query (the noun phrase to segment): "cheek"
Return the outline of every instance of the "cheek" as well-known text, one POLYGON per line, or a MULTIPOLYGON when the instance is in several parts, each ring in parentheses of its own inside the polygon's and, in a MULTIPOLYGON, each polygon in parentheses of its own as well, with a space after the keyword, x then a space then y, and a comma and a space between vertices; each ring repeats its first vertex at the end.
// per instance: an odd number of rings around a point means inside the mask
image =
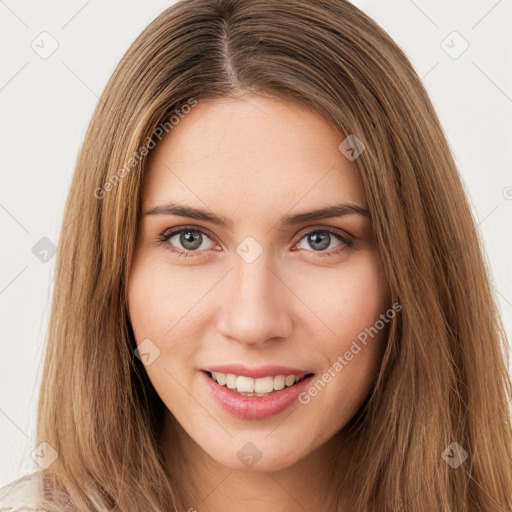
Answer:
POLYGON ((321 328, 322 336, 310 334, 311 338, 315 340, 313 349, 319 353, 324 361, 324 371, 316 377, 317 385, 312 390, 311 401, 318 394, 325 400, 334 406, 339 403, 342 395, 343 407, 337 406, 338 419, 342 423, 355 413, 368 393, 379 368, 382 352, 393 314, 386 316, 391 307, 389 285, 377 254, 373 252, 360 257, 351 264, 344 265, 325 273, 325 277, 315 279, 315 290, 308 293, 308 304, 329 329, 321 328))
POLYGON ((325 268, 320 272, 316 269, 314 275, 302 274, 300 295, 307 298, 307 305, 329 329, 321 329, 328 334, 322 337, 327 353, 339 353, 352 340, 367 328, 373 325, 390 306, 390 298, 389 285, 377 251, 366 251, 337 267, 325 268), (310 283, 315 283, 313 288, 310 283))
POLYGON ((147 258, 132 267, 128 287, 128 305, 133 328, 136 338, 153 336, 160 343, 164 344, 172 340, 185 323, 189 334, 195 325, 189 321, 196 308, 192 311, 193 307, 206 292, 209 280, 204 280, 184 267, 173 272, 170 271, 171 267, 160 259, 152 258, 147 258), (186 318, 187 322, 180 322, 186 318))
POLYGON ((165 299, 162 288, 157 284, 159 283, 158 272, 151 269, 151 265, 137 265, 131 271, 128 287, 128 305, 132 327, 138 344, 145 338, 149 338, 156 341, 160 340, 164 327, 165 318, 164 313, 166 308, 165 299))
POLYGON ((180 293, 180 284, 156 261, 149 259, 133 265, 128 284, 128 304, 130 319, 136 342, 140 352, 150 352, 151 361, 143 367, 158 394, 169 409, 173 411, 185 410, 187 405, 186 399, 188 395, 183 393, 183 387, 190 388, 193 376, 186 370, 194 361, 198 348, 193 340, 198 338, 194 335, 195 323, 192 317, 195 310, 189 312, 194 301, 193 293, 189 291, 185 294, 180 293))
MULTIPOLYGON (((148 338, 158 347, 160 354, 158 365, 181 373, 186 366, 194 363, 194 359, 199 350, 199 344, 206 325, 211 322, 208 301, 204 299, 219 280, 217 273, 202 273, 199 269, 185 266, 174 268, 160 258, 153 258, 147 257, 133 265, 128 284, 128 305, 131 323, 137 344, 148 338)), ((152 366, 145 367, 149 374, 154 370, 152 366)))

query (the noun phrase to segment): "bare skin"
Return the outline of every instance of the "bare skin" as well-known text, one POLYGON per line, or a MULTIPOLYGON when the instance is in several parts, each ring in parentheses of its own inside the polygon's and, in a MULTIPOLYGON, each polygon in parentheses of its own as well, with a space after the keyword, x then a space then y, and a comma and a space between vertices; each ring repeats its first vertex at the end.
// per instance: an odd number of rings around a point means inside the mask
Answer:
MULTIPOLYGON (((240 98, 200 102, 152 152, 143 194, 141 223, 128 288, 130 318, 138 345, 147 338, 161 351, 153 363, 145 367, 151 382, 169 410, 164 431, 164 448, 177 441, 183 450, 187 476, 183 488, 192 508, 199 512, 333 510, 334 489, 343 469, 343 457, 334 471, 332 456, 341 439, 338 433, 354 415, 370 392, 379 367, 387 330, 382 329, 307 403, 296 402, 272 418, 254 420, 239 418, 221 408, 204 384, 203 367, 214 364, 239 363, 252 367, 275 364, 308 369, 319 379, 352 345, 353 340, 390 308, 389 288, 369 217, 356 213, 303 221, 295 225, 279 226, 280 218, 344 203, 367 208, 364 188, 355 163, 347 159, 337 147, 344 139, 314 112, 270 98, 246 95, 240 98), (202 219, 164 214, 143 214, 170 201, 215 213, 228 221, 227 227, 202 219), (250 235, 262 252, 251 264, 238 254, 237 247, 250 235), (158 239, 171 229, 184 227, 195 232, 201 245, 184 245, 179 232, 164 242, 158 239), (250 441, 262 456, 251 468, 244 464, 238 455, 250 441), (310 234, 324 235, 325 247, 313 238, 310 234)), ((348 488, 335 510, 351 510, 348 488)), ((165 452, 169 471, 175 468, 170 456, 165 452)))

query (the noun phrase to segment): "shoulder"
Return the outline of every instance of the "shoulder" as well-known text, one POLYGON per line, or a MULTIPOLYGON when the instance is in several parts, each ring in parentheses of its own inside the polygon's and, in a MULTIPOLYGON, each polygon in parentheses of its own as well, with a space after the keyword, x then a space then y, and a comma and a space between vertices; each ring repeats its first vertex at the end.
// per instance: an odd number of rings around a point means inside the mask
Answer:
POLYGON ((42 482, 39 473, 37 472, 25 475, 15 480, 0 488, 0 512, 48 512, 40 506, 42 496, 41 487, 42 482))

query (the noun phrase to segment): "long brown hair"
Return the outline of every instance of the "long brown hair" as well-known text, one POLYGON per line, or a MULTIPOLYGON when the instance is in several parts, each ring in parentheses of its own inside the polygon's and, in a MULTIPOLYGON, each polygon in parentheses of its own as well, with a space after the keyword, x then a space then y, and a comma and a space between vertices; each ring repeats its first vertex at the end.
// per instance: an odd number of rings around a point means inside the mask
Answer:
MULTIPOLYGON (((121 60, 101 96, 80 151, 65 210, 57 257, 55 285, 38 413, 38 442, 48 442, 59 456, 44 472, 49 493, 59 488, 77 510, 96 510, 92 495, 103 501, 104 507, 140 511, 187 510, 180 496, 181 481, 170 477, 164 464, 160 441, 165 407, 148 380, 142 362, 134 356, 135 342, 127 309, 126 283, 131 264, 140 213, 141 187, 147 164, 147 153, 195 102, 253 92, 304 105, 319 113, 340 135, 340 141, 354 133, 367 147, 356 162, 364 183, 372 221, 392 293, 403 309, 393 322, 374 389, 358 413, 344 429, 355 455, 348 461, 357 496, 357 511, 483 511, 512 509, 512 436, 508 404, 512 391, 505 360, 508 355, 505 335, 490 287, 486 262, 461 181, 441 126, 425 89, 404 53, 375 22, 346 0, 184 0, 169 7, 142 32, 121 60), (456 468, 445 461, 444 452, 462 447, 468 458, 456 468)), ((181 464, 177 448, 173 460, 181 464)))

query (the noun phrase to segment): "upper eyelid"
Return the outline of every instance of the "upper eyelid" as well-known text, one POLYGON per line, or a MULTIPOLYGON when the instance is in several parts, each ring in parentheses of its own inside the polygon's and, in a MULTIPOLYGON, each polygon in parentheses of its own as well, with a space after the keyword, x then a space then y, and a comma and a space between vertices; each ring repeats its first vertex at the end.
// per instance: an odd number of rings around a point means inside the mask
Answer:
POLYGON ((166 230, 162 231, 161 237, 164 237, 168 239, 177 234, 187 230, 192 231, 198 231, 208 236, 213 242, 216 237, 210 234, 210 232, 204 228, 200 227, 192 226, 180 226, 182 227, 173 228, 166 230))
POLYGON ((322 231, 326 231, 343 236, 346 238, 352 238, 353 236, 344 229, 324 226, 316 225, 312 225, 314 226, 309 226, 298 232, 296 236, 301 236, 301 238, 306 235, 312 232, 322 231))

